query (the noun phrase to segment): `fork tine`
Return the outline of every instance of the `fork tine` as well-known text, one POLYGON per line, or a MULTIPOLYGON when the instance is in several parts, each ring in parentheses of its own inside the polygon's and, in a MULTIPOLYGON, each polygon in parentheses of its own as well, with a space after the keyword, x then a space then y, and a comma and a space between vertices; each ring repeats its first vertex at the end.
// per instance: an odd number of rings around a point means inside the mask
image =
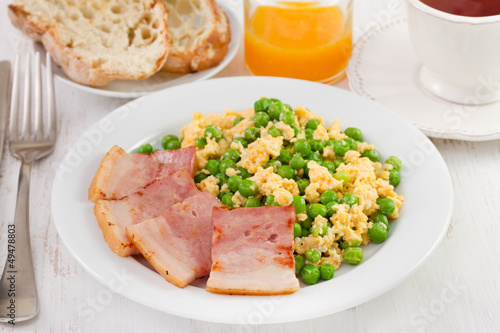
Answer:
POLYGON ((43 139, 43 129, 42 131, 43 126, 42 109, 41 86, 41 74, 40 53, 36 52, 35 56, 34 71, 35 90, 34 95, 35 105, 34 109, 35 115, 34 114, 35 119, 34 128, 35 133, 34 136, 35 139, 43 139))
POLYGON ((52 68, 52 63, 50 54, 47 51, 46 56, 46 83, 47 101, 48 123, 48 129, 47 133, 49 133, 49 140, 56 140, 56 114, 54 102, 55 98, 54 97, 54 86, 52 68))
POLYGON ((10 139, 17 139, 18 133, 18 117, 19 93, 19 76, 20 68, 19 64, 20 56, 18 53, 15 58, 14 65, 12 88, 11 102, 10 113, 9 136, 10 139))
POLYGON ((22 123, 21 136, 23 138, 29 138, 30 134, 30 119, 31 107, 30 103, 31 99, 31 82, 30 78, 31 74, 31 57, 29 52, 26 59, 26 67, 24 87, 23 115, 22 123))

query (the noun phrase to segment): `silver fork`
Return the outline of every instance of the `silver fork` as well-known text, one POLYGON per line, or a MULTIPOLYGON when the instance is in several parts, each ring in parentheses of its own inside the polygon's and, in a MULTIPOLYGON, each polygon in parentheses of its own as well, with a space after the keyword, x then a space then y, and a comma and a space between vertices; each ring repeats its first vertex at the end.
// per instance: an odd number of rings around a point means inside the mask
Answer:
POLYGON ((44 123, 42 100, 40 54, 36 52, 35 56, 33 76, 34 76, 34 92, 33 97, 34 103, 33 114, 31 108, 31 54, 27 55, 25 72, 23 105, 22 114, 18 99, 20 87, 19 79, 20 73, 20 54, 15 57, 10 115, 9 138, 8 142, 11 153, 22 161, 19 178, 17 199, 14 222, 8 225, 7 236, 7 256, 0 283, 0 322, 6 322, 13 323, 33 318, 38 313, 38 304, 31 252, 29 224, 29 196, 31 167, 33 162, 48 155, 53 151, 56 138, 56 123, 54 101, 53 79, 50 55, 47 52, 46 61, 46 120, 44 123))

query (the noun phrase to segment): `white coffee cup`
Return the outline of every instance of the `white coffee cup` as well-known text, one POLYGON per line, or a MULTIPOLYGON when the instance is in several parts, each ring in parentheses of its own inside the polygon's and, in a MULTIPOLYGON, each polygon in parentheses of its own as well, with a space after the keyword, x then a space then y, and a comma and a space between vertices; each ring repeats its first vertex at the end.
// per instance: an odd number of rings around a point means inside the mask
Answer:
POLYGON ((408 0, 408 20, 411 39, 413 46, 422 65, 419 77, 421 85, 433 94, 443 99, 460 104, 477 105, 495 102, 500 100, 500 15, 477 17, 469 17, 450 14, 433 8, 417 0, 408 0))

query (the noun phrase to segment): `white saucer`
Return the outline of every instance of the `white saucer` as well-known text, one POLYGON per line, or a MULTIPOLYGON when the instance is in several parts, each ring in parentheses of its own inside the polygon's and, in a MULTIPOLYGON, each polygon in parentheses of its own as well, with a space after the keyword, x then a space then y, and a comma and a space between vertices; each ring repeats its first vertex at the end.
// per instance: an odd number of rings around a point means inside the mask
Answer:
POLYGON ((466 140, 471 141, 483 141, 500 139, 500 102, 477 106, 469 106, 451 103, 434 96, 419 84, 419 78, 421 66, 412 47, 405 17, 399 17, 369 31, 358 40, 353 51, 351 60, 347 69, 350 88, 354 92, 372 99, 400 114, 430 137, 466 140))

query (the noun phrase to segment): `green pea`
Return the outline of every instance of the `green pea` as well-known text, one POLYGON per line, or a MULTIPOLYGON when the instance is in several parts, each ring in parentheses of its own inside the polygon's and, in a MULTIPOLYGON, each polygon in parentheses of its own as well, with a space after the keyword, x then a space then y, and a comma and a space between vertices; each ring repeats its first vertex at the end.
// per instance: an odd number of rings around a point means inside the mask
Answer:
POLYGON ((253 196, 256 194, 258 189, 256 183, 251 180, 245 179, 240 182, 240 183, 238 187, 238 190, 240 194, 244 197, 248 197, 253 196))
POLYGON ((236 164, 240 159, 240 153, 237 149, 233 149, 231 148, 226 150, 223 156, 223 159, 228 159, 234 161, 236 164))
POLYGON ((273 172, 277 172, 277 171, 282 165, 280 161, 274 160, 270 160, 264 165, 264 169, 266 169, 270 167, 273 167, 273 172))
POLYGON ((303 157, 307 156, 311 153, 311 149, 310 144, 306 139, 298 139, 294 144, 294 152, 297 153, 301 154, 303 157))
POLYGON ((336 171, 334 175, 332 176, 336 179, 340 181, 343 181, 344 186, 348 184, 350 179, 350 178, 347 172, 338 170, 340 171, 336 171))
POLYGON ((336 170, 334 163, 330 161, 326 160, 325 160, 321 162, 321 166, 325 167, 328 171, 333 172, 336 170))
POLYGON ((385 214, 378 213, 373 216, 373 222, 376 223, 383 223, 389 230, 389 222, 387 216, 383 215, 385 214))
POLYGON ((335 142, 336 141, 332 139, 328 139, 325 143, 325 147, 328 146, 333 146, 335 142))
POLYGON ((161 146, 162 144, 163 149, 168 150, 167 147, 168 142, 173 141, 179 141, 179 138, 177 136, 173 135, 167 135, 163 137, 161 141, 161 146))
POLYGON ((246 129, 245 128, 244 135, 245 139, 249 141, 247 142, 252 142, 256 140, 258 138, 260 134, 260 130, 254 127, 250 127, 246 129))
POLYGON ((306 139, 310 140, 313 139, 313 135, 314 131, 312 129, 308 128, 304 130, 304 132, 306 139))
POLYGON ((225 193, 227 194, 224 194, 221 201, 224 205, 229 207, 233 207, 233 201, 232 203, 233 194, 229 193, 225 193))
POLYGON ((320 272, 318 268, 311 264, 307 264, 309 265, 304 266, 300 271, 301 278, 303 282, 309 285, 313 285, 317 283, 320 276, 320 272))
POLYGON ((138 153, 145 154, 151 154, 153 152, 153 148, 151 144, 147 143, 142 145, 141 145, 138 150, 138 153))
POLYGON ((393 170, 395 170, 400 171, 402 167, 402 163, 400 159, 398 157, 394 156, 390 156, 390 157, 386 159, 385 163, 393 165, 393 170))
POLYGON ((295 272, 298 274, 300 271, 305 265, 305 258, 300 255, 296 255, 294 256, 295 262, 295 272))
POLYGON ((295 125, 295 116, 293 112, 289 111, 286 111, 282 113, 281 112, 279 120, 286 124, 291 126, 294 125, 295 125))
POLYGON ((289 151, 285 149, 281 149, 280 151, 280 155, 277 158, 277 160, 281 162, 284 165, 289 164, 292 158, 292 153, 289 151))
POLYGON ((294 154, 291 159, 290 161, 290 165, 293 169, 298 170, 299 170, 305 166, 305 161, 301 155, 299 154, 294 154))
POLYGON ((163 148, 167 151, 168 151, 176 149, 180 149, 181 147, 181 142, 179 141, 169 141, 165 144, 167 145, 163 148))
POLYGON ((244 117, 240 116, 236 118, 235 118, 233 123, 233 127, 234 126, 238 125, 241 121, 245 119, 244 117))
POLYGON ((327 224, 324 224, 320 227, 316 227, 314 228, 312 233, 314 237, 323 236, 328 232, 328 228, 327 224))
POLYGON ((321 123, 316 119, 312 119, 307 122, 306 127, 308 129, 316 130, 318 126, 321 123))
POLYGON ((239 186, 242 180, 242 177, 238 175, 232 175, 232 176, 228 178, 227 183, 228 186, 231 191, 234 192, 238 191, 239 186))
POLYGON ((241 137, 237 137, 233 139, 233 142, 238 143, 239 143, 245 148, 249 147, 248 146, 248 142, 245 138, 241 137))
POLYGON ((326 217, 328 211, 325 205, 317 203, 312 203, 314 204, 310 204, 308 209, 308 213, 311 218, 314 219, 319 215, 323 217, 326 217))
POLYGON ((308 163, 309 161, 307 160, 305 161, 306 163, 303 169, 304 170, 303 177, 305 178, 309 178, 309 170, 308 163))
POLYGON ((206 164, 205 169, 210 172, 211 175, 215 175, 219 173, 220 172, 219 168, 220 162, 217 160, 213 159, 209 159, 206 164))
POLYGON ((274 195, 270 195, 265 198, 265 203, 264 201, 265 206, 272 206, 275 201, 273 200, 275 199, 274 195))
POLYGON ((361 239, 357 239, 357 238, 349 241, 345 241, 342 239, 339 244, 339 246, 343 249, 345 249, 349 247, 359 247, 361 244, 361 239))
POLYGON ((357 265, 357 264, 361 263, 361 262, 363 258, 363 252, 362 248, 358 247, 350 247, 346 249, 345 248, 343 255, 344 261, 348 263, 357 265))
POLYGON ((325 280, 329 280, 333 278, 334 277, 335 269, 333 265, 329 263, 324 263, 319 266, 320 276, 321 279, 325 280))
POLYGON ((337 194, 332 190, 328 190, 321 194, 320 199, 320 200, 322 204, 326 204, 333 201, 334 202, 338 202, 337 194))
POLYGON ((378 198, 376 201, 376 203, 380 206, 379 210, 381 214, 388 215, 390 215, 394 213, 396 207, 394 202, 392 199, 388 198, 378 198))
POLYGON ((279 121, 281 113, 285 112, 286 111, 286 107, 284 107, 282 103, 278 101, 272 103, 271 104, 268 109, 269 116, 271 120, 275 120, 279 121))
POLYGON ((346 193, 341 200, 340 203, 345 204, 346 204, 352 207, 353 205, 358 204, 359 200, 357 196, 354 194, 350 193, 346 193))
POLYGON ((172 141, 180 141, 178 137, 175 135, 167 135, 162 138, 162 144, 163 142, 172 141))
POLYGON ((310 181, 307 179, 298 179, 296 182, 298 186, 299 192, 300 190, 301 195, 304 195, 305 191, 306 188, 310 185, 310 181))
POLYGON ((342 164, 346 164, 345 160, 341 158, 338 158, 333 161, 333 162, 335 166, 335 170, 336 169, 342 164))
POLYGON ((322 153, 324 148, 325 144, 323 141, 317 140, 311 140, 310 143, 312 152, 313 151, 315 151, 319 153, 322 153))
POLYGON ((291 127, 294 131, 294 137, 296 137, 300 132, 300 130, 295 126, 291 126, 291 127))
POLYGON ((282 131, 277 128, 274 125, 269 128, 268 133, 273 137, 278 137, 283 135, 282 131))
POLYGON ((310 229, 304 229, 303 227, 301 237, 306 237, 310 235, 312 233, 308 230, 310 229))
POLYGON ((336 155, 344 157, 342 156, 344 156, 346 152, 350 150, 350 147, 348 143, 344 140, 338 140, 340 141, 335 141, 334 146, 334 151, 336 155))
POLYGON ((323 160, 323 159, 320 153, 316 152, 311 152, 307 157, 308 160, 310 161, 314 161, 318 163, 319 165, 323 160))
POLYGON ((219 180, 219 184, 218 182, 219 187, 221 187, 225 184, 227 183, 228 179, 228 177, 226 175, 219 172, 219 173, 216 174, 215 177, 216 178, 219 180))
POLYGON ((204 173, 201 172, 199 173, 194 177, 194 181, 197 183, 199 183, 208 177, 208 175, 204 173))
POLYGON ((347 137, 349 138, 345 138, 344 140, 349 146, 350 150, 357 150, 357 144, 355 140, 351 138, 347 137))
POLYGON ((251 175, 248 171, 248 170, 242 167, 241 167, 237 169, 241 172, 240 173, 239 175, 244 179, 248 179, 247 178, 251 177, 251 175))
POLYGON ((283 104, 283 105, 286 109, 287 111, 291 111, 292 113, 293 109, 291 106, 292 105, 287 104, 283 104))
POLYGON ((245 207, 259 207, 261 206, 261 202, 257 197, 251 196, 249 196, 245 204, 245 207))
POLYGON ((327 217, 330 217, 337 213, 333 206, 338 203, 334 201, 331 201, 324 205, 327 209, 327 217))
POLYGON ((236 167, 236 165, 234 161, 229 159, 225 159, 221 161, 219 165, 219 171, 223 174, 225 175, 227 169, 231 168, 235 169, 236 167))
POLYGON ((385 224, 381 223, 373 223, 372 228, 368 229, 368 235, 372 241, 376 243, 380 243, 386 240, 387 238, 387 228, 385 224))
POLYGON ((213 127, 208 127, 208 125, 205 129, 204 133, 204 137, 206 138, 210 138, 216 140, 218 143, 223 137, 223 135, 221 130, 217 128, 213 127))
POLYGON ((300 196, 294 196, 292 202, 291 207, 292 205, 295 209, 296 214, 299 214, 305 212, 307 208, 306 206, 306 202, 304 198, 300 196))
POLYGON ((254 122, 256 127, 260 128, 261 127, 266 127, 270 120, 269 116, 267 113, 263 112, 257 112, 252 119, 254 122))
POLYGON ((306 229, 309 230, 312 226, 312 221, 313 223, 312 219, 308 216, 305 220, 300 222, 302 229, 306 229))
POLYGON ((377 150, 373 149, 374 150, 365 150, 361 155, 361 157, 365 157, 369 158, 372 162, 378 162, 379 158, 379 155, 377 150))
POLYGON ((318 251, 314 249, 310 249, 305 251, 305 257, 308 261, 313 263, 318 262, 321 258, 321 253, 318 251))
POLYGON ((350 127, 348 128, 346 128, 344 132, 347 136, 357 141, 362 141, 362 132, 358 128, 350 127))
POLYGON ((398 185, 400 182, 401 177, 399 171, 392 169, 389 173, 389 181, 390 185, 394 186, 394 187, 398 185))
POLYGON ((299 223, 295 223, 293 224, 294 234, 294 238, 301 237, 302 231, 301 225, 299 223))
POLYGON ((205 148, 206 144, 207 144, 207 140, 203 137, 198 137, 195 142, 196 146, 197 147, 201 149, 205 148))
POLYGON ((267 98, 261 98, 254 103, 254 111, 257 112, 268 112, 271 104, 271 101, 267 98))
POLYGON ((278 167, 277 174, 283 178, 292 179, 293 179, 295 173, 293 168, 289 167, 291 166, 284 166, 278 167))

